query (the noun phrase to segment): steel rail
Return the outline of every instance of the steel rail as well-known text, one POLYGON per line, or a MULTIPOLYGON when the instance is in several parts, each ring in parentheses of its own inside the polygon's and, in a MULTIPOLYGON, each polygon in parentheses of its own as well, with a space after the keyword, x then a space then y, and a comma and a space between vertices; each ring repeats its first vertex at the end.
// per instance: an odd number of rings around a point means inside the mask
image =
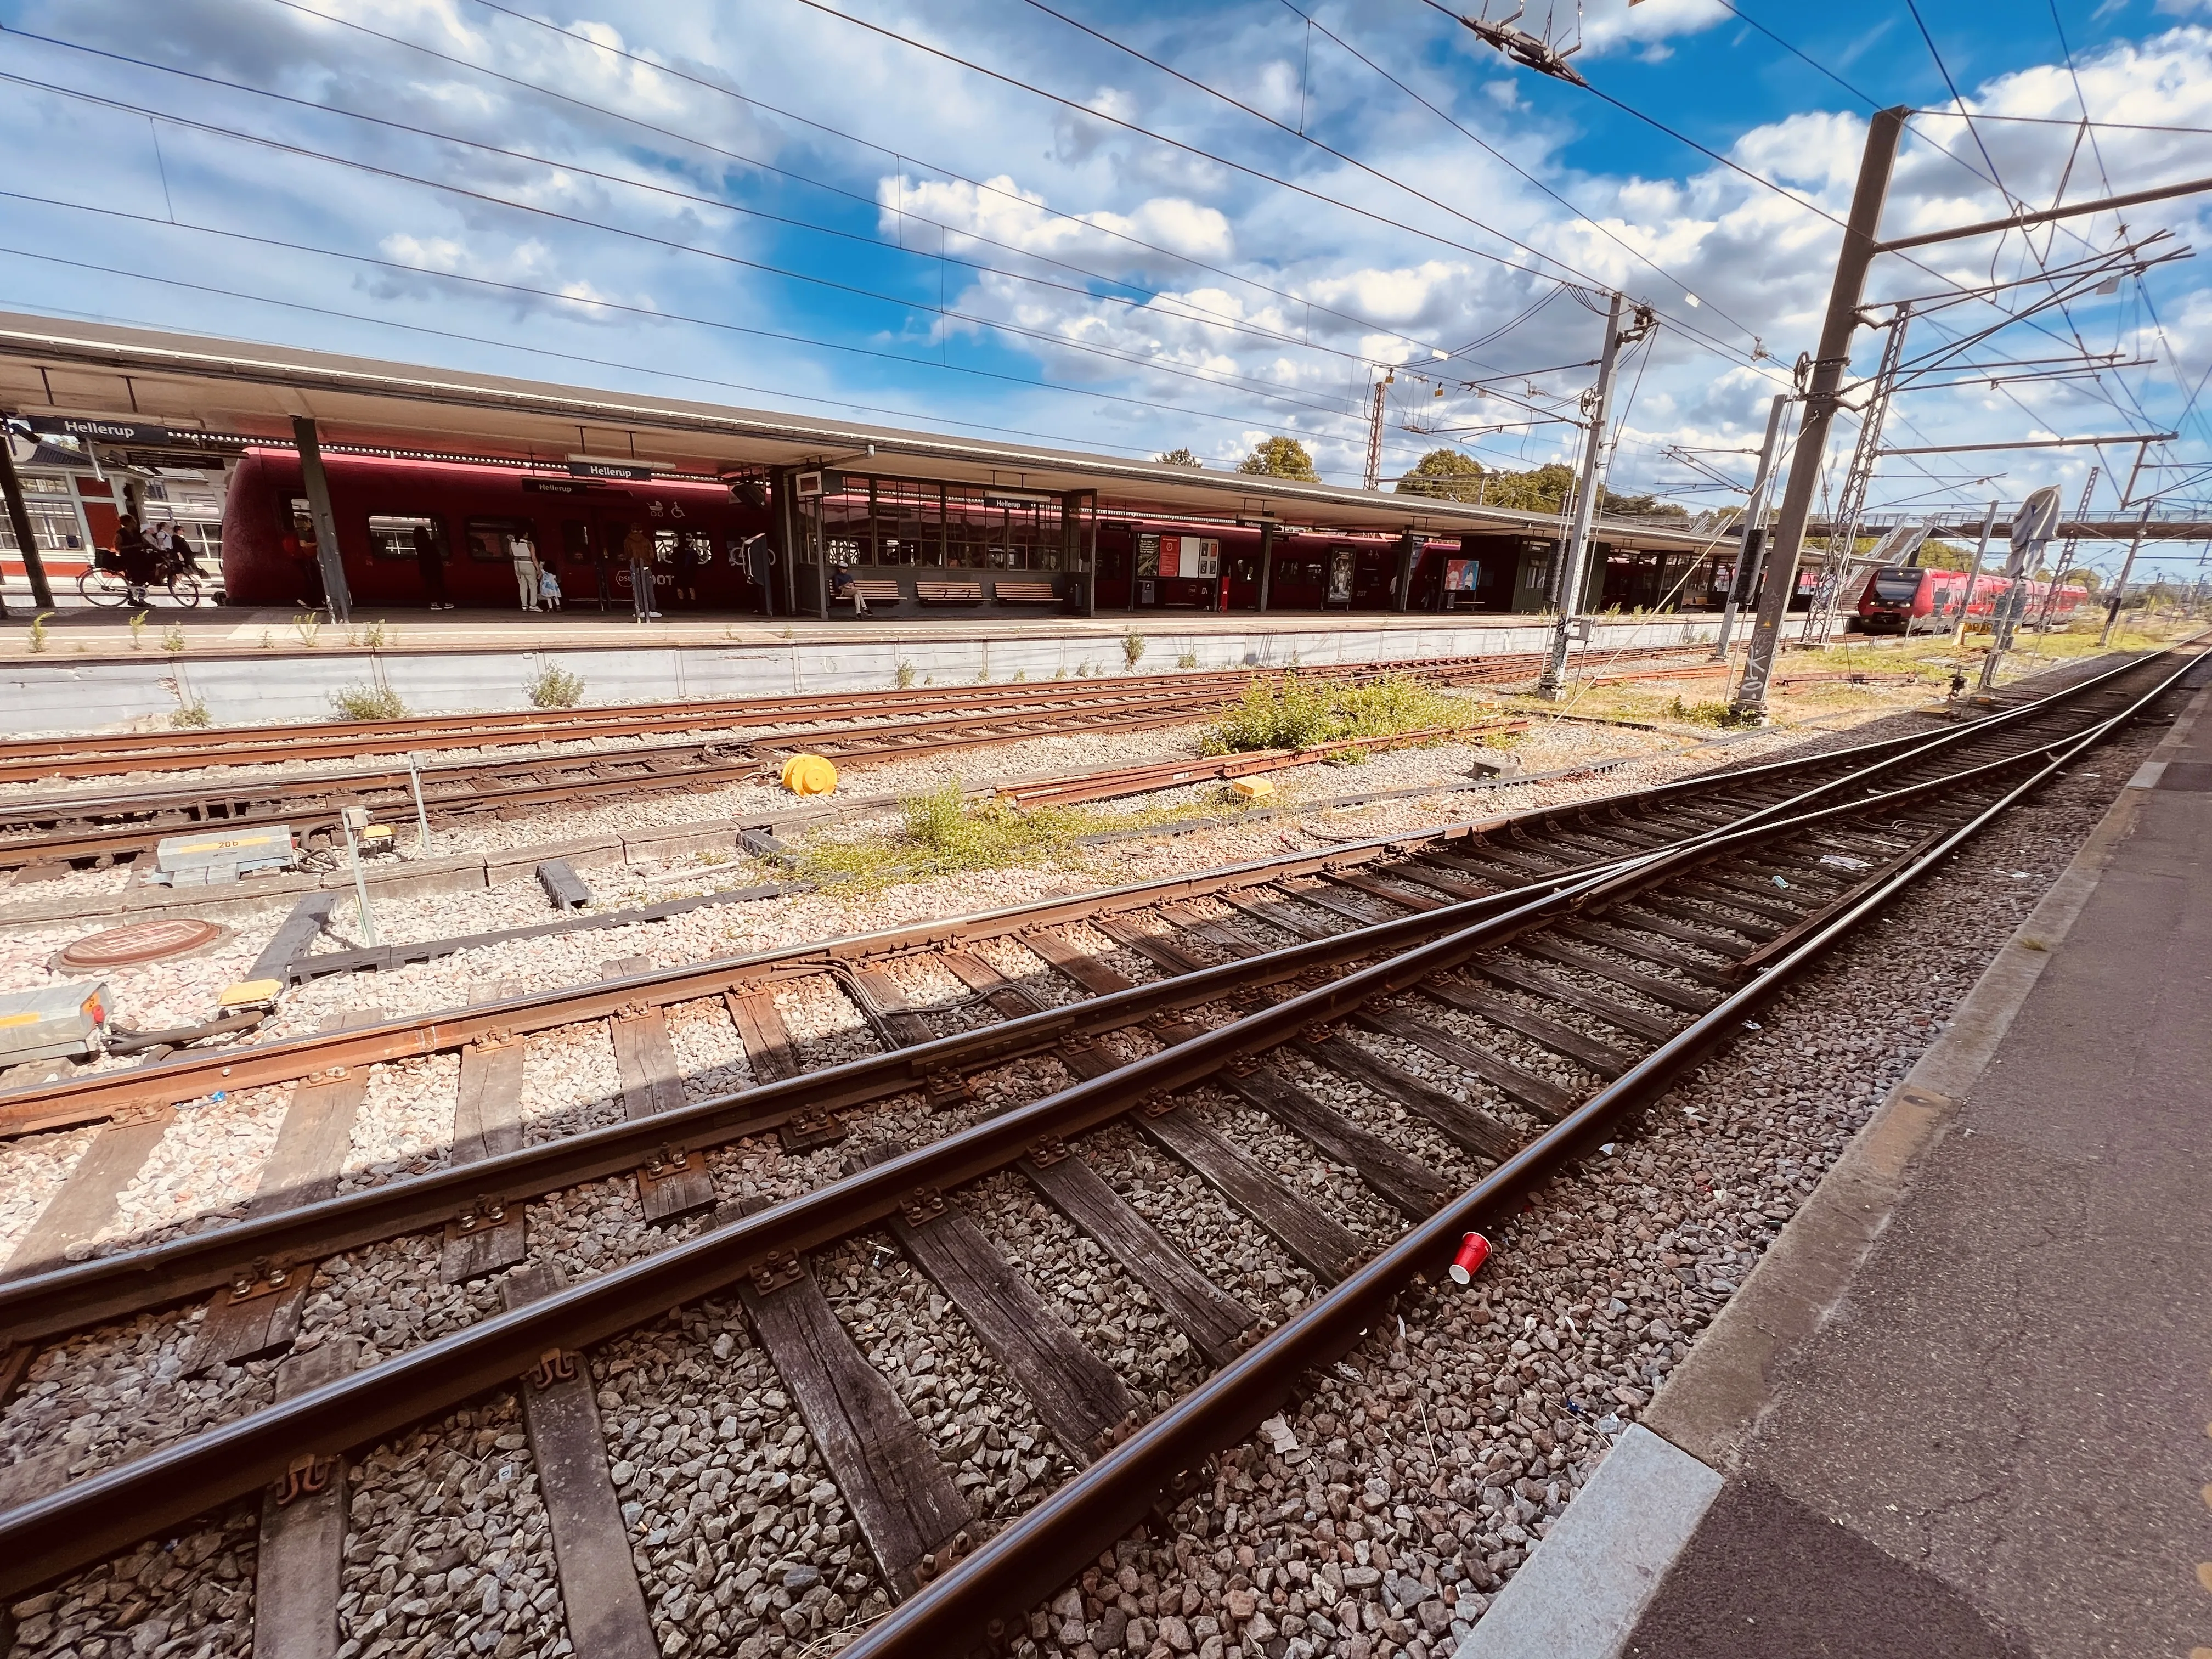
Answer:
MULTIPOLYGON (((973 1071, 1131 1025, 1143 1019, 1417 941, 1545 888, 1620 867, 1632 854, 1571 865, 1490 896, 1387 921, 1229 963, 1017 1017, 991 1026, 857 1059, 793 1079, 695 1102, 645 1121, 613 1125, 461 1167, 390 1182, 317 1203, 0 1284, 0 1339, 28 1341, 153 1309, 231 1282, 243 1268, 289 1267, 502 1205, 519 1205, 592 1179, 628 1173, 678 1148, 698 1151, 921 1086, 939 1070, 973 1071)), ((1852 787, 1868 773, 1850 772, 1736 820, 1740 828, 1852 787)), ((1675 843, 1697 846, 1723 832, 1708 829, 1675 843)), ((1952 737, 1915 738, 1923 751, 1952 737)))
POLYGON ((331 1069, 453 1050, 491 1035, 521 1035, 610 1015, 626 1002, 642 1000, 657 1006, 720 994, 738 983, 818 972, 829 962, 886 957, 999 937, 1109 910, 1134 908, 1368 862, 1401 851, 1570 820, 1594 812, 1644 811, 1686 795, 1740 790, 1814 769, 1869 763, 1918 746, 1973 738, 2089 693, 2141 665, 2132 659, 2038 700, 1935 733, 1910 733, 1832 750, 1700 774, 1589 800, 1543 806, 1415 835, 1386 836, 1085 894, 930 921, 447 1011, 337 1032, 319 1033, 173 1057, 155 1065, 100 1072, 61 1082, 0 1092, 0 1138, 96 1121, 123 1111, 162 1108, 214 1092, 294 1082, 331 1069))
POLYGON ((1366 1263, 1068 1480, 910 1599, 895 1607, 842 1650, 853 1659, 891 1659, 916 1653, 957 1652, 1004 1627, 1004 1617, 1070 1577, 1147 1516, 1156 1501, 1215 1451, 1248 1437, 1315 1366, 1333 1361, 1358 1345, 1393 1297, 1418 1279, 1434 1279, 1464 1232, 1493 1219, 1535 1185, 1583 1155, 1597 1135, 1653 1098, 1842 941, 2063 768, 2172 687, 2194 662, 2172 674, 2129 708, 2062 745, 2045 765, 1998 797, 1768 968, 1598 1091, 1427 1221, 1414 1225, 1366 1263))
MULTIPOLYGON (((793 1079, 692 1103, 646 1120, 626 1121, 483 1160, 10 1281, 0 1281, 0 1339, 30 1341, 147 1310, 230 1283, 243 1268, 290 1267, 362 1245, 436 1226, 495 1204, 518 1205, 590 1180, 628 1173, 678 1149, 696 1151, 772 1131, 793 1121, 915 1090, 942 1068, 973 1071, 1135 1024, 1145 1019, 1419 942, 1545 890, 1629 868, 1649 854, 1589 860, 1489 895, 1024 1015, 987 1027, 856 1059, 793 1079)), ((1726 835, 1773 821, 1935 748, 1959 742, 1956 733, 1920 738, 1918 749, 1837 777, 1721 829, 1697 832, 1672 844, 1679 850, 1719 845, 1726 835)))
MULTIPOLYGON (((2055 750, 2057 757, 1871 894, 1721 1006, 1752 1007, 1996 811, 2171 686, 2186 666, 2103 722, 1951 775, 1634 855, 1599 872, 1513 906, 1347 975, 752 1215, 728 1219, 699 1236, 310 1391, 82 1480, 0 1515, 0 1594, 18 1595, 276 1479, 302 1451, 335 1452, 365 1444, 517 1376, 548 1352, 585 1346, 727 1287, 775 1255, 808 1253, 882 1221, 919 1190, 954 1188, 1013 1163, 1047 1136, 1075 1136, 1353 1010, 1497 946, 1601 891, 1650 882, 1717 855, 1713 843, 1759 844, 1843 818, 1878 813, 2055 750)), ((1073 1534, 1123 1529, 1194 1456, 1189 1431, 1242 1432, 1263 1412, 1244 1396, 1258 1375, 1285 1385, 1303 1370, 1316 1331, 1349 1346, 1372 1298, 1439 1258, 1434 1251, 1478 1200, 1471 1195, 1390 1246, 1370 1266, 1103 1458, 1085 1475, 1032 1513, 1056 1519, 1053 1530, 1020 1522, 863 1637, 868 1653, 957 1650, 999 1608, 1022 1601, 1066 1554, 1073 1534)), ((1727 1030, 1718 1009, 1701 1018, 1503 1166, 1519 1182, 1565 1154, 1580 1136, 1727 1030)), ((1497 1174, 1472 1190, 1487 1199, 1498 1190, 1497 1174)))
MULTIPOLYGON (((1492 656, 1410 659, 1402 662, 1318 665, 1292 670, 1255 666, 1093 679, 806 694, 608 706, 587 709, 534 709, 365 721, 327 721, 0 741, 0 783, 55 777, 102 777, 118 771, 190 769, 395 752, 414 746, 471 747, 562 742, 672 731, 732 729, 849 717, 848 710, 876 717, 901 713, 934 714, 947 709, 1099 705, 1177 691, 1199 692, 1292 672, 1320 679, 1405 673, 1472 684, 1510 678, 1539 665, 1529 653, 1492 656)), ((1653 646, 1638 654, 1663 659, 1703 647, 1653 646)))

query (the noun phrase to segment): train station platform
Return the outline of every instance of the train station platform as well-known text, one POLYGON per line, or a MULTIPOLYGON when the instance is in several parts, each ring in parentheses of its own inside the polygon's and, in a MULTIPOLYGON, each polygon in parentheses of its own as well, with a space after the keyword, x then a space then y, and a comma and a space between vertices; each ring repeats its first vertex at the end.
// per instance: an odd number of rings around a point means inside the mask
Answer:
MULTIPOLYGON (((1549 620, 1534 615, 1154 611, 1086 617, 1022 616, 816 619, 682 612, 645 625, 589 607, 561 612, 358 611, 349 625, 319 623, 287 611, 234 608, 155 611, 137 631, 115 611, 64 610, 34 641, 25 614, 0 622, 0 725, 20 732, 82 727, 89 687, 105 726, 167 720, 182 708, 204 708, 214 724, 329 718, 333 696, 362 686, 386 689, 416 714, 524 707, 528 678, 547 662, 581 678, 588 702, 784 695, 929 684, 946 684, 1257 666, 1321 665, 1537 652, 1550 642, 1549 620)), ((1600 655, 1711 641, 1718 631, 1717 614, 1591 617, 1585 650, 1600 655)))
POLYGON ((1944 1656, 1948 1659, 2212 1659, 2212 690, 2199 690, 2064 874, 1717 1320, 1465 1644, 1455 1659, 1747 1659, 1944 1656))

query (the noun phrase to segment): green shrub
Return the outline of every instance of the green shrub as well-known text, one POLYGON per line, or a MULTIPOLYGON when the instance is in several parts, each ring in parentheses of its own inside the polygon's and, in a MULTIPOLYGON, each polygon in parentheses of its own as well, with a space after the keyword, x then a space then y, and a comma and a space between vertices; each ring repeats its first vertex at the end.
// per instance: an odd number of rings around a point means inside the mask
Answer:
POLYGON ((1293 674, 1252 682, 1241 699, 1202 733, 1201 751, 1212 754, 1273 749, 1298 749, 1347 738, 1393 736, 1431 728, 1450 729, 1466 722, 1466 705, 1413 679, 1395 675, 1354 684, 1310 684, 1293 674))
POLYGON ((340 718, 367 721, 405 719, 410 713, 398 696, 387 686, 362 685, 345 688, 331 695, 331 702, 340 718))
POLYGON ((526 684, 525 690, 533 705, 541 708, 568 708, 575 707, 582 701, 586 685, 580 676, 565 672, 550 662, 545 662, 526 684))
POLYGON ((1133 630, 1125 633, 1121 641, 1121 646, 1126 665, 1133 672, 1145 655, 1147 646, 1146 638, 1133 630))
POLYGON ((170 725, 176 728, 204 728, 211 726, 211 717, 204 701, 181 707, 170 716, 170 725))

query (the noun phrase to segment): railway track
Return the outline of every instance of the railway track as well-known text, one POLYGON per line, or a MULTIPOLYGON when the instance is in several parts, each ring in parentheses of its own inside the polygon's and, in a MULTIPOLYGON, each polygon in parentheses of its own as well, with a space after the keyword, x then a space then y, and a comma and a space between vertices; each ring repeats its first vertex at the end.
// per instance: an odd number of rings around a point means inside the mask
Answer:
MULTIPOLYGON (((334 1255, 443 1227, 447 1271, 469 1275, 523 1260, 527 1204, 611 1176, 631 1183, 638 1218, 713 1210, 711 1223, 598 1276, 562 1286, 539 1262, 513 1276, 507 1309, 349 1375, 326 1357, 281 1401, 102 1468, 0 1514, 0 1583, 14 1598, 202 1513, 263 1492, 262 1565, 335 1585, 344 1553, 348 1455, 483 1395, 517 1401, 544 1498, 569 1627, 580 1652, 659 1652, 629 1561, 629 1537, 593 1408, 591 1349, 687 1307, 721 1306, 772 1363, 852 1524, 858 1573, 897 1602, 848 1652, 962 1652, 1083 1565, 1267 1413, 1310 1367, 1341 1353, 1415 1273, 1436 1274, 1460 1233, 1566 1162, 1730 1033, 1765 1000, 2074 757, 2146 710, 2185 669, 2154 659, 1960 728, 1695 780, 1434 836, 1403 838, 573 992, 231 1052, 237 1087, 291 1076, 303 1125, 378 1060, 465 1044, 456 1141, 475 1161, 0 1285, 0 1316, 22 1350, 216 1292, 191 1340, 265 1340, 264 1309, 296 1303, 334 1255), (1048 1439, 1055 1489, 1024 1508, 976 1506, 826 1297, 817 1264, 867 1239, 955 1310, 1048 1439), (757 1086, 656 1111, 659 1079, 637 1076, 630 1121, 535 1146, 497 1148, 496 1079, 524 1035, 585 1018, 614 1022, 617 1051, 647 1052, 650 1021, 676 1002, 727 996, 757 1086), (971 1216, 1002 1180, 1032 1189, 1144 1292, 1196 1356, 1174 1400, 1155 1411, 1049 1310, 971 1216), (1298 1308, 1257 1309, 1200 1269, 1169 1217, 1139 1215, 1111 1177, 1130 1133, 1218 1194, 1249 1250, 1312 1289, 1298 1308), (775 1023, 770 985, 830 981, 877 1036, 878 1053, 813 1069, 775 1023), (848 1156, 847 1172, 765 1206, 738 1200, 708 1153, 776 1134, 788 1159, 848 1156), (914 1093, 935 1097, 944 1132, 911 1149, 885 1145, 857 1109, 914 1093), (967 989, 932 1010, 901 998, 889 966, 927 956, 967 989), (1045 1082, 978 1111, 971 1080, 1019 1060, 1045 1082), (1325 1207, 1306 1195, 1328 1168, 1357 1171, 1366 1203, 1325 1207), (1018 945, 1030 966, 1012 973, 984 943, 1018 945)), ((204 1092, 225 1057, 208 1054, 0 1100, 9 1126, 74 1120, 204 1092)), ((730 1572, 782 1545, 760 1524, 721 1554, 730 1572)), ((338 1619, 329 1601, 291 1612, 321 1630, 338 1619)))
MULTIPOLYGON (((607 750, 584 749, 503 761, 477 759, 411 770, 403 763, 367 769, 224 781, 220 775, 187 784, 0 799, 0 869, 49 872, 137 862, 166 837, 197 829, 289 823, 303 848, 325 848, 338 840, 341 809, 356 805, 394 823, 412 817, 418 787, 424 812, 440 823, 480 817, 501 820, 574 802, 704 790, 757 780, 788 754, 805 749, 849 767, 1063 735, 1120 734, 1188 723, 1219 710, 1262 676, 1243 672, 1079 687, 994 688, 999 698, 962 701, 955 688, 927 716, 855 721, 864 704, 838 705, 843 723, 753 739, 717 738, 607 750)), ((1410 665, 1412 670, 1449 685, 1486 684, 1526 673, 1534 659, 1508 658, 1410 665)), ((1374 670, 1319 670, 1321 678, 1373 678, 1374 670)), ((724 725, 722 715, 693 711, 689 725, 724 725)), ((302 752, 313 752, 316 740, 301 738, 302 752)))
MULTIPOLYGON (((834 721, 1053 708, 1104 708, 1164 696, 1236 697, 1255 677, 1276 671, 1238 669, 1063 681, 878 690, 561 709, 536 709, 362 721, 322 721, 261 726, 189 729, 0 741, 0 784, 112 777, 122 773, 191 770, 225 766, 295 765, 306 761, 401 755, 417 749, 485 748, 834 721)), ((1455 684, 1490 684, 1526 676, 1542 665, 1538 654, 1421 659, 1398 664, 1316 666, 1297 671, 1310 679, 1404 672, 1455 684)), ((1702 647, 1656 647, 1633 653, 1638 660, 1664 660, 1698 653, 1702 647)))

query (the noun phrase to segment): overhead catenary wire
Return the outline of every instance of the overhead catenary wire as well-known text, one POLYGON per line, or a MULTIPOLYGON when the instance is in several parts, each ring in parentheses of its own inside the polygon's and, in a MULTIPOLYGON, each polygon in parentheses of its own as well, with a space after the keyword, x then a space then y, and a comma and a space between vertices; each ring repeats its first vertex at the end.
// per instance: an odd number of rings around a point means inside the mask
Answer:
MULTIPOLYGON (((1124 131, 1270 185, 1513 270, 1528 269, 1512 258, 1327 194, 1207 149, 1176 138, 1024 80, 869 20, 855 16, 821 0, 793 0, 794 3, 962 68, 972 73, 1056 104, 1074 114, 1124 131)), ((1553 257, 1536 250, 1445 204, 1378 173, 1377 177, 1550 264, 1559 267, 1590 286, 1605 287, 1605 283, 1553 257)), ((1737 352, 1679 320, 1675 325, 1732 360, 1756 367, 1747 355, 1737 352)), ((1262 114, 1258 117, 1297 138, 1302 135, 1262 114)), ((1344 161, 1371 174, 1374 170, 1346 155, 1344 161)))
MULTIPOLYGON (((482 343, 598 368, 634 370, 729 391, 751 392, 844 408, 872 408, 846 397, 824 397, 720 380, 678 370, 649 368, 629 360, 615 360, 514 342, 487 341, 483 336, 192 282, 186 279, 93 264, 46 252, 0 245, 1 254, 228 298, 471 343, 482 343)), ((1194 416, 1249 428, 1246 417, 1201 410, 1082 387, 1063 386, 1005 374, 844 345, 801 336, 665 313, 643 312, 642 315, 884 359, 918 368, 935 369, 1097 400, 1113 400, 1183 416, 1194 416)), ((577 301, 559 293, 442 272, 421 272, 415 267, 395 264, 392 268, 567 303, 609 306, 607 301, 577 301)), ((392 262, 236 233, 181 224, 177 228, 384 266, 392 262)), ((162 226, 167 220, 0 191, 0 199, 26 200, 162 226)), ((1021 428, 953 420, 946 423, 1069 443, 1097 444, 1097 438, 1030 432, 1021 428)), ((871 410, 927 422, 945 417, 915 411, 875 408, 871 410)), ((1149 453, 1149 447, 1109 445, 1136 453, 1149 453)))
POLYGON ((1342 410, 1242 377, 1214 376, 966 312, 942 309, 928 301, 881 292, 657 234, 504 197, 233 128, 136 106, 119 99, 0 71, 0 80, 138 115, 155 115, 172 125, 218 136, 481 203, 614 235, 663 249, 796 281, 869 301, 971 323, 992 331, 1182 379, 1249 393, 1341 419, 1342 410))
MULTIPOLYGON (((347 107, 322 100, 306 99, 195 70, 16 28, 3 30, 15 36, 320 113, 332 114, 410 135, 773 223, 929 263, 951 263, 982 275, 1042 286, 1097 302, 1138 307, 1188 304, 1180 297, 1049 259, 1046 261, 1103 282, 1137 289, 1137 296, 1097 293, 1079 284, 923 249, 910 248, 872 236, 648 179, 615 173, 347 107)), ((1162 310, 1160 315, 1380 367, 1382 360, 1194 307, 1186 311, 1162 310)), ((895 212, 945 232, 1015 251, 1012 244, 898 208, 895 212)), ((706 147, 749 165, 811 185, 815 182, 787 169, 711 146, 706 147)))
MULTIPOLYGON (((1186 252, 1146 240, 1127 231, 1057 209, 909 153, 897 150, 677 68, 500 3, 498 0, 471 0, 477 6, 559 37, 586 48, 799 124, 898 160, 911 160, 961 184, 1095 234, 1271 295, 1368 331, 1430 351, 1435 343, 1403 333, 1388 325, 1313 300, 1309 296, 1274 286, 1249 275, 1203 261, 1186 252)), ((574 103, 579 101, 564 94, 453 58, 422 45, 376 31, 360 23, 331 16, 293 0, 269 1, 320 18, 495 78, 574 103)), ((1098 275, 1045 255, 1031 254, 1035 258, 1091 275, 1098 275)), ((635 124, 635 118, 585 104, 586 107, 635 124)), ((826 190, 839 189, 793 174, 826 190)), ((705 140, 684 140, 712 149, 705 140)), ((954 234, 974 235, 954 226, 954 234)), ((1119 282, 1122 279, 1100 276, 1098 280, 1119 282)))
POLYGON ((1281 4, 1365 66, 1504 166, 1664 279, 1674 284, 1686 297, 1711 310, 1757 342, 1759 337, 1749 326, 1724 310, 1696 295, 1686 283, 1595 217, 1518 164, 1507 155, 1346 40, 1300 10, 1293 0, 1281 0, 1281 4))

